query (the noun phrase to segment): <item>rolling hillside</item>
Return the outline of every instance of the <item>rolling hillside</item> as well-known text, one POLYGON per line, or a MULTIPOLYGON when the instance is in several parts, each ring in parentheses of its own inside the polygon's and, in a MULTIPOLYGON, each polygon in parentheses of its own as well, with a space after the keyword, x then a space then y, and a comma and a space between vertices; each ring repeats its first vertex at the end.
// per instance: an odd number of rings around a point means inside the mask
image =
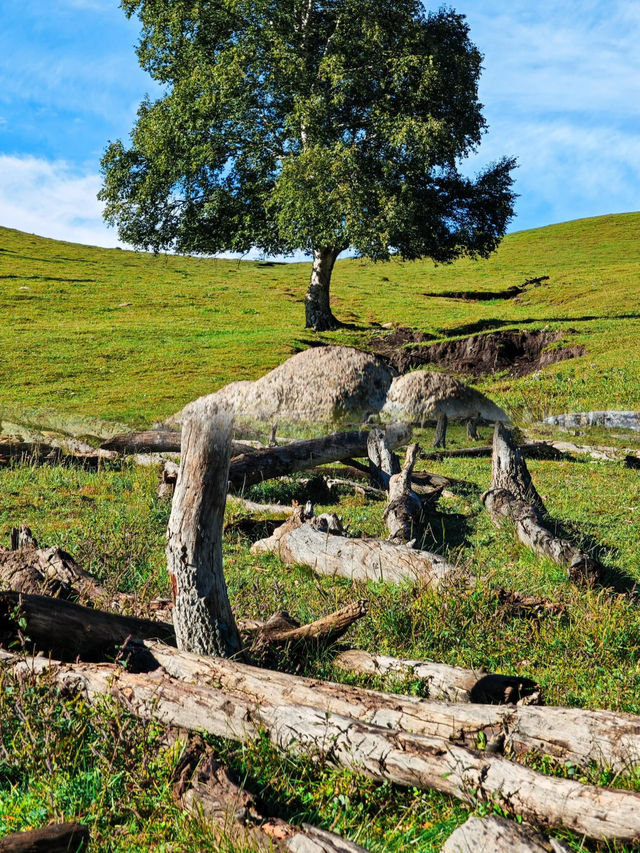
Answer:
POLYGON ((356 258, 338 262, 333 283, 334 313, 354 328, 323 335, 304 332, 302 302, 309 273, 308 264, 277 264, 170 256, 94 248, 54 241, 0 227, 0 345, 3 357, 0 410, 6 417, 29 409, 97 417, 140 425, 161 419, 192 399, 237 378, 256 378, 308 343, 317 339, 369 348, 385 323, 406 326, 436 340, 507 329, 562 331, 562 344, 585 348, 586 354, 514 380, 503 371, 480 380, 479 384, 522 420, 573 409, 640 408, 640 239, 640 214, 625 214, 572 222, 510 235, 490 260, 435 267, 429 262, 373 264, 356 258), (550 278, 514 298, 497 298, 510 288, 542 275, 550 278), (446 292, 467 292, 467 298, 446 297, 446 292))

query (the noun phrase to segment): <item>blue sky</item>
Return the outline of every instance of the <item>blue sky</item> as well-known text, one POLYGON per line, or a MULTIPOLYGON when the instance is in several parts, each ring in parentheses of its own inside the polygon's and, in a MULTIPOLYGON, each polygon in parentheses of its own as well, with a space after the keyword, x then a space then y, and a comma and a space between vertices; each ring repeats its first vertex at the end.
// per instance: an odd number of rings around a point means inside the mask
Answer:
MULTIPOLYGON (((517 215, 509 230, 519 230, 586 216, 640 209, 640 4, 635 0, 566 0, 561 4, 544 0, 462 0, 451 5, 468 16, 472 37, 485 56, 480 93, 490 129, 478 153, 472 156, 468 169, 474 169, 504 154, 517 156, 517 215)), ((128 136, 140 98, 156 91, 151 80, 139 69, 133 49, 138 35, 137 21, 128 21, 114 0, 0 0, 0 224, 48 236, 99 245, 118 245, 117 235, 103 224, 96 195, 100 185, 98 163, 107 141, 128 136)))

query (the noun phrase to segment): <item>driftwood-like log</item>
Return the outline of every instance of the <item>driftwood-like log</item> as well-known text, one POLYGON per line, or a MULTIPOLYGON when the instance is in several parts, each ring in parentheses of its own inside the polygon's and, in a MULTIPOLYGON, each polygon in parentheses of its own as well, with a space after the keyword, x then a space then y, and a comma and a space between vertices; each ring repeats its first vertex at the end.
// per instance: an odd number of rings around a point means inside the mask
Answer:
POLYGON ((257 554, 270 552, 278 555, 283 562, 290 565, 300 564, 310 566, 317 574, 346 577, 353 580, 398 583, 409 581, 437 586, 442 583, 451 581, 470 582, 470 576, 462 569, 449 563, 439 555, 376 539, 349 538, 326 533, 301 518, 301 513, 297 512, 286 522, 275 530, 272 536, 254 543, 250 552, 257 554))
POLYGON ((544 835, 533 827, 493 815, 482 818, 472 816, 450 836, 443 846, 441 853, 470 853, 474 851, 490 853, 570 853, 570 848, 562 842, 544 835))
POLYGON ((167 531, 167 566, 173 593, 173 619, 178 647, 203 654, 232 657, 241 652, 241 640, 230 604, 223 569, 222 542, 231 443, 232 415, 211 405, 202 404, 193 408, 182 428, 182 456, 167 531))
MULTIPOLYGON (((354 457, 367 456, 367 444, 369 433, 365 431, 342 432, 316 439, 295 441, 281 447, 259 449, 232 459, 229 472, 229 482, 232 489, 237 491, 264 480, 287 475, 309 468, 354 457)), ((411 427, 406 424, 391 424, 386 429, 387 440, 390 446, 394 447, 407 443, 411 435, 411 427)))
POLYGON ((220 841, 231 838, 249 846, 270 851, 290 851, 294 853, 366 853, 365 849, 334 834, 303 824, 302 828, 294 826, 278 818, 267 818, 260 811, 254 797, 240 785, 235 775, 215 759, 210 748, 206 747, 198 735, 191 738, 176 770, 177 779, 173 787, 174 798, 188 811, 209 821, 218 835, 220 841))
POLYGON ((600 577, 601 569, 599 563, 572 543, 555 535, 544 523, 543 515, 547 511, 532 481, 523 456, 515 444, 510 429, 497 422, 494 433, 491 488, 483 494, 482 500, 494 524, 499 527, 507 520, 513 523, 518 540, 539 555, 550 559, 565 568, 571 580, 592 582, 600 577))
POLYGON ((509 521, 514 525, 517 538, 524 545, 540 556, 545 557, 566 568, 569 578, 574 581, 593 582, 601 576, 601 565, 569 540, 558 537, 546 526, 537 508, 525 501, 515 499, 511 493, 503 489, 492 489, 483 494, 482 500, 494 524, 499 527, 504 521, 509 521))
POLYGON ((418 446, 415 442, 408 447, 405 462, 401 471, 392 475, 389 479, 388 486, 388 492, 389 502, 383 514, 383 518, 389 530, 389 540, 404 543, 415 540, 424 516, 423 503, 416 493, 411 490, 411 477, 418 453, 418 446))
POLYGON ((244 702, 254 702, 260 705, 284 705, 307 706, 331 715, 350 717, 362 723, 423 736, 444 738, 457 745, 473 748, 482 738, 493 754, 505 753, 511 756, 521 756, 534 751, 577 766, 585 766, 592 762, 621 772, 634 770, 640 763, 640 717, 624 713, 528 705, 494 705, 467 703, 447 703, 300 677, 225 660, 192 655, 158 643, 144 642, 144 657, 172 675, 200 685, 211 685, 244 702))
POLYGON ((313 642, 330 645, 338 641, 353 623, 367 614, 367 601, 360 600, 349 604, 335 612, 322 617, 310 623, 303 625, 294 620, 285 612, 278 612, 274 614, 256 630, 253 640, 254 645, 277 644, 304 642, 313 642))
POLYGON ((473 670, 425 660, 407 660, 385 655, 375 655, 359 650, 348 650, 338 655, 333 664, 348 672, 385 678, 401 678, 421 681, 423 690, 429 698, 451 702, 468 702, 488 704, 538 704, 540 700, 540 687, 533 681, 525 677, 489 673, 485 669, 473 670))
POLYGON ((386 491, 389 484, 389 480, 392 475, 400 473, 401 467, 397 456, 393 452, 388 443, 385 430, 376 428, 370 430, 367 446, 367 454, 369 458, 369 472, 372 482, 386 491))
MULTIPOLYGON (((151 675, 129 673, 115 666, 89 664, 56 666, 44 658, 23 659, 0 650, 0 659, 18 675, 50 670, 52 678, 63 688, 79 690, 90 700, 106 694, 116 697, 130 712, 171 725, 246 742, 266 730, 275 746, 302 754, 319 754, 338 764, 376 779, 410 787, 437 789, 471 804, 487 802, 540 826, 563 826, 589 838, 633 842, 640 839, 640 793, 585 785, 572 780, 549 777, 487 751, 478 751, 458 745, 449 739, 410 734, 354 720, 353 716, 329 715, 322 709, 293 704, 273 706, 242 701, 222 690, 199 687, 168 677, 159 671, 151 675)), ((455 708, 477 708, 456 704, 455 708)))
POLYGON ((4 644, 15 643, 21 634, 27 648, 31 649, 33 645, 39 650, 50 652, 55 656, 67 660, 74 660, 79 654, 86 660, 102 660, 117 653, 129 638, 148 639, 160 639, 169 643, 176 642, 173 626, 166 623, 120 615, 82 606, 63 599, 40 595, 23 594, 11 591, 1 591, 0 596, 0 641, 4 644), (20 619, 25 626, 20 632, 20 619))
POLYGON ((68 822, 49 825, 40 829, 10 834, 0 838, 0 853, 81 853, 86 850, 89 840, 89 831, 87 827, 77 822, 68 822))
POLYGON ((492 452, 492 467, 491 490, 503 489, 511 493, 515 499, 526 502, 534 506, 541 512, 546 513, 544 504, 533 483, 522 452, 515 442, 512 430, 498 421, 495 425, 492 452))

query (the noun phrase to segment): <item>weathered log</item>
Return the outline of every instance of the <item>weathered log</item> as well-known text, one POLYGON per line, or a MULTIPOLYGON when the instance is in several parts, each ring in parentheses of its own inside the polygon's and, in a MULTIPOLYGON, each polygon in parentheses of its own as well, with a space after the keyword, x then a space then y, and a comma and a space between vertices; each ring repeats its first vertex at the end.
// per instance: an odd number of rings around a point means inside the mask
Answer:
POLYGON ((73 661, 79 654, 86 660, 104 660, 105 656, 114 656, 122 647, 128 638, 149 639, 157 638, 170 643, 176 642, 173 626, 166 623, 120 615, 82 606, 62 599, 41 595, 22 594, 14 591, 1 591, 0 596, 0 640, 3 644, 14 643, 21 633, 28 650, 34 645, 37 649, 50 652, 56 657, 73 661), (25 627, 19 633, 21 619, 25 627))
POLYGON ((490 704, 538 704, 540 700, 540 687, 533 681, 525 677, 489 673, 483 668, 476 670, 467 669, 427 660, 409 660, 383 655, 375 655, 359 650, 348 650, 338 655, 334 661, 335 666, 349 672, 376 676, 384 678, 392 677, 422 681, 423 694, 432 699, 454 702, 466 702, 490 704))
MULTIPOLYGON (((143 453, 181 453, 181 433, 175 430, 164 430, 147 430, 116 435, 103 443, 101 449, 129 455, 143 453)), ((251 453, 255 448, 250 443, 231 441, 231 457, 247 453, 251 453)))
POLYGON ((401 471, 392 475, 389 479, 388 486, 389 502, 383 514, 383 518, 389 530, 389 540, 397 542, 405 542, 414 541, 419 532, 421 523, 424 517, 423 503, 416 493, 412 491, 410 486, 413 469, 418 456, 418 446, 415 442, 407 448, 405 463, 401 471))
POLYGON ((549 559, 565 568, 570 579, 577 582, 593 582, 599 579, 602 569, 599 563, 570 541, 556 536, 545 524, 535 506, 521 500, 515 499, 511 493, 503 489, 492 489, 482 495, 482 500, 494 524, 499 527, 506 519, 513 523, 518 540, 539 555, 549 559))
POLYGON ((82 853, 87 847, 89 840, 89 831, 87 827, 76 822, 52 824, 40 829, 10 834, 0 838, 0 853, 82 853))
POLYGON ((281 611, 274 614, 257 630, 253 639, 253 645, 296 643, 301 641, 318 643, 330 645, 340 639, 351 625, 367 613, 367 601, 360 600, 349 604, 335 612, 322 617, 310 623, 303 625, 294 620, 285 612, 281 611))
POLYGON ((249 513, 258 514, 289 516, 293 514, 293 507, 280 504, 263 504, 251 501, 240 496, 230 495, 227 499, 240 506, 249 513))
POLYGON ((298 853, 366 853, 365 849, 334 834, 303 824, 302 828, 294 826, 278 818, 267 818, 261 813, 253 796, 239 785, 239 781, 229 770, 218 762, 198 735, 191 738, 176 770, 177 779, 173 787, 174 798, 188 811, 208 820, 218 832, 221 841, 225 838, 232 838, 258 848, 273 851, 290 851, 298 853))
POLYGON ((441 853, 470 853, 470 851, 485 851, 493 853, 570 853, 570 848, 562 842, 544 835, 533 827, 493 815, 481 818, 472 816, 450 836, 443 846, 441 853))
POLYGON ((533 483, 522 452, 515 442, 512 429, 497 421, 494 428, 494 434, 492 450, 492 469, 491 490, 502 489, 510 492, 518 500, 525 501, 544 513, 546 512, 544 504, 533 483))
POLYGON ((437 415, 436 428, 433 444, 433 448, 440 448, 444 449, 446 446, 446 433, 448 421, 447 413, 443 412, 439 412, 437 415))
MULTIPOLYGON (((229 471, 229 481, 231 489, 240 490, 261 481, 294 473, 312 467, 355 457, 367 456, 368 431, 354 431, 344 433, 335 433, 321 438, 295 441, 285 446, 256 450, 233 459, 229 471)), ((391 424, 386 429, 387 439, 391 447, 399 446, 407 442, 411 435, 411 427, 406 424, 391 424)))
POLYGON ((299 512, 275 530, 272 536, 254 543, 250 552, 257 554, 271 552, 279 555, 280 559, 288 565, 300 564, 310 566, 317 574, 346 577, 354 580, 399 583, 408 581, 436 586, 446 581, 470 583, 470 575, 461 568, 450 564, 439 555, 376 539, 349 538, 325 533, 317 529, 312 523, 304 522, 299 512))
MULTIPOLYGON (((143 655, 146 668, 151 660, 171 675, 202 685, 211 685, 244 702, 255 702, 259 705, 283 705, 308 706, 328 714, 354 718, 363 723, 430 737, 442 737, 457 745, 472 748, 482 739, 494 754, 504 753, 513 756, 521 756, 534 751, 577 766, 586 766, 593 762, 620 772, 631 771, 640 764, 640 717, 617 712, 528 705, 494 705, 467 703, 447 703, 300 677, 220 659, 212 659, 186 653, 162 644, 145 641, 143 655)), ((135 659, 136 644, 130 647, 135 659)))
MULTIPOLYGON (((411 787, 436 789, 469 803, 486 802, 541 826, 563 826, 589 838, 635 842, 640 839, 640 793, 585 785, 572 780, 549 777, 487 751, 481 752, 461 746, 448 739, 410 734, 354 720, 352 716, 328 714, 323 710, 295 704, 274 706, 242 701, 230 695, 228 691, 199 687, 168 677, 161 672, 148 675, 131 673, 110 664, 56 665, 44 658, 23 659, 0 650, 0 659, 18 675, 49 670, 59 686, 80 691, 90 700, 106 694, 116 697, 132 713, 157 719, 163 723, 245 742, 256 737, 259 731, 268 731, 275 746, 302 754, 324 755, 326 759, 376 779, 411 787)), ((456 704, 455 708, 477 708, 456 704)))
POLYGON ((241 640, 230 604, 223 570, 222 543, 231 443, 232 415, 209 404, 195 405, 182 427, 182 456, 167 531, 167 566, 173 593, 173 619, 178 647, 203 654, 231 657, 241 652, 241 640))

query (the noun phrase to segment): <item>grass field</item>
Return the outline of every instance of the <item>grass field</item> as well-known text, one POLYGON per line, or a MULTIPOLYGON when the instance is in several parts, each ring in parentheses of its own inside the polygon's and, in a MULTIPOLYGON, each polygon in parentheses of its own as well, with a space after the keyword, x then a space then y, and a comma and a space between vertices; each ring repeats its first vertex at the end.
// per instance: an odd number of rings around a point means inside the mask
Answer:
MULTIPOLYGON (((601 557, 608 585, 587 590, 570 584, 559 568, 522 548, 510 529, 494 529, 479 500, 491 477, 488 459, 453 459, 428 463, 429 470, 465 480, 471 485, 442 500, 425 545, 469 566, 481 580, 468 595, 315 577, 308 569, 284 566, 275 556, 251 556, 248 547, 262 530, 242 535, 229 526, 225 539, 225 567, 234 610, 239 618, 262 617, 283 608, 302 621, 314 618, 356 598, 368 598, 370 611, 346 636, 351 647, 529 676, 541 684, 548 703, 618 709, 640 714, 640 619, 636 586, 640 583, 640 473, 615 462, 532 460, 529 469, 553 519, 585 548, 601 557), (564 605, 563 612, 526 617, 500 601, 502 587, 545 596, 564 605)), ((0 418, 29 418, 90 429, 92 417, 142 426, 160 419, 193 398, 233 379, 259 376, 316 335, 301 330, 307 267, 143 255, 63 244, 0 229, 0 326, 3 380, 0 390, 0 418)), ((382 323, 398 323, 445 339, 467 327, 576 329, 570 340, 585 345, 588 354, 517 380, 500 374, 476 383, 524 422, 550 412, 607 408, 640 409, 640 240, 640 213, 565 224, 509 236, 491 261, 434 268, 426 264, 340 262, 335 275, 335 314, 358 327, 318 337, 364 347, 382 323), (516 300, 462 301, 436 296, 444 290, 500 290, 544 274, 551 281, 516 300)), ((91 828, 92 850, 119 851, 247 850, 238 838, 220 844, 200 820, 186 817, 170 798, 170 780, 180 746, 169 743, 162 727, 134 719, 111 702, 96 710, 79 699, 63 701, 45 680, 20 684, 0 672, 0 834, 64 819, 81 819, 91 828)), ((113 589, 138 590, 141 599, 168 593, 163 542, 170 504, 156 495, 157 471, 123 464, 96 470, 17 463, 0 471, 0 545, 14 524, 28 523, 42 544, 62 546, 113 589)), ((375 851, 434 853, 469 811, 445 796, 373 783, 335 767, 279 756, 266 740, 243 748, 214 741, 216 751, 279 816, 331 828, 375 851)), ((640 791, 639 770, 615 776, 606 766, 578 770, 530 754, 526 762, 548 773, 640 791)), ((337 510, 356 534, 383 535, 382 504, 344 493, 337 510)), ((252 498, 286 501, 306 499, 305 485, 296 481, 253 487, 252 498)), ((307 673, 344 680, 326 653, 305 661, 307 673)), ((559 834, 576 851, 632 851, 633 846, 591 845, 566 832, 559 834)), ((575 438, 577 442, 638 443, 632 434, 615 438, 591 430, 575 438)), ((453 446, 465 443, 462 427, 450 429, 453 446)), ((242 508, 230 501, 227 522, 241 517, 242 508)), ((396 684, 398 691, 416 692, 418 684, 396 684)), ((416 434, 423 446, 432 441, 431 431, 416 434)), ((476 814, 491 811, 491 804, 477 803, 476 814)))
POLYGON ((429 262, 373 264, 356 258, 338 262, 334 275, 333 302, 336 316, 358 328, 319 336, 303 330, 303 302, 309 271, 309 264, 263 265, 258 263, 147 254, 85 247, 0 229, 0 346, 2 354, 0 412, 13 415, 26 409, 92 416, 140 425, 152 423, 176 411, 190 400, 235 379, 259 377, 313 338, 365 347, 380 323, 397 323, 443 338, 484 330, 508 328, 574 330, 570 342, 586 346, 587 355, 514 382, 495 375, 480 384, 521 418, 584 408, 640 408, 640 239, 640 213, 578 221, 508 236, 491 260, 435 267, 429 262), (464 301, 436 296, 446 290, 502 290, 543 274, 551 281, 516 300, 464 301))

